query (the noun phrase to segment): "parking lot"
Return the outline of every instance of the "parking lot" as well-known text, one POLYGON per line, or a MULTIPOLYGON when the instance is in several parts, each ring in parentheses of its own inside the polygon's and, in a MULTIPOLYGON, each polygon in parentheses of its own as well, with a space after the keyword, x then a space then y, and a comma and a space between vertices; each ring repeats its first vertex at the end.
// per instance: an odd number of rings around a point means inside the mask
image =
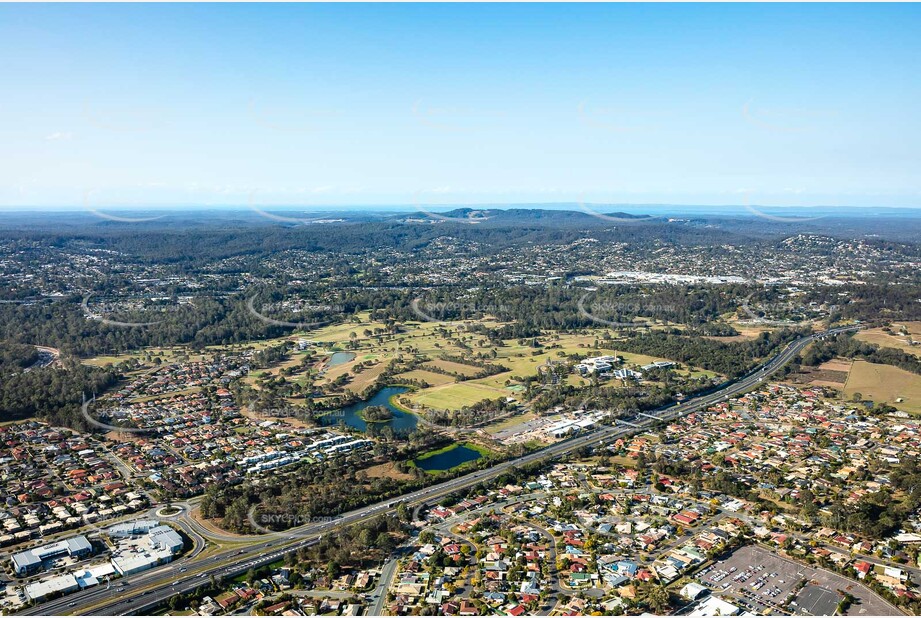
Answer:
POLYGON ((833 612, 842 597, 837 591, 845 590, 858 600, 847 610, 847 615, 899 615, 898 611, 866 588, 844 577, 787 560, 759 547, 746 546, 733 553, 729 558, 717 563, 699 575, 701 583, 711 589, 714 594, 726 597, 733 602, 745 607, 756 613, 794 613, 804 615, 821 615, 833 612), (806 583, 802 590, 797 590, 800 583, 806 583))
POLYGON ((744 547, 732 554, 728 559, 717 563, 701 577, 701 582, 716 594, 731 597, 759 613, 764 610, 770 610, 770 613, 783 613, 779 610, 787 605, 798 585, 805 579, 808 568, 787 562, 768 552, 755 547, 744 547))

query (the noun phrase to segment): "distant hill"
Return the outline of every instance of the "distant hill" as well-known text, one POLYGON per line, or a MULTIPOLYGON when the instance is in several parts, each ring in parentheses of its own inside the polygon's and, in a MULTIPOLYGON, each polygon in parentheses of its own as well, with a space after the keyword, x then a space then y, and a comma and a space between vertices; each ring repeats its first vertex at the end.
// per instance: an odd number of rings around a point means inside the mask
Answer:
POLYGON ((442 212, 422 211, 404 215, 393 215, 392 220, 408 223, 419 223, 458 222, 483 224, 487 223, 500 224, 524 224, 565 225, 569 224, 588 225, 608 224, 617 222, 648 221, 656 218, 649 215, 637 215, 621 212, 604 212, 602 208, 595 207, 592 212, 526 208, 514 208, 510 209, 462 207, 442 212))

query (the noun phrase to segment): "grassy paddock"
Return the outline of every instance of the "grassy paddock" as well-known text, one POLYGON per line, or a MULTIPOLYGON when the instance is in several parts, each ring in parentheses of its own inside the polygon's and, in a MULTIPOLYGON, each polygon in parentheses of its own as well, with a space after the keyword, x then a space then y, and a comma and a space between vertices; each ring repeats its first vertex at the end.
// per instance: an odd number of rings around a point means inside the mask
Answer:
POLYGON ((901 410, 916 414, 921 414, 921 376, 889 365, 876 364, 860 360, 854 362, 844 388, 845 395, 850 397, 859 392, 863 398, 882 403, 887 403, 901 410), (904 402, 896 403, 897 398, 902 398, 904 402))

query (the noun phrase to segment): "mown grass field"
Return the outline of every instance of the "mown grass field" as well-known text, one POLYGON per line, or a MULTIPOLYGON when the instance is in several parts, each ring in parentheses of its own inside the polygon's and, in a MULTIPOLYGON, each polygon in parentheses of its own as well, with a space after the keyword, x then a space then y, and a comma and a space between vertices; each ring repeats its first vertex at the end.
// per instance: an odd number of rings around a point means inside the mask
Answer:
MULTIPOLYGON (((596 348, 594 344, 602 340, 605 329, 593 329, 577 334, 553 334, 541 337, 542 347, 531 347, 531 341, 506 340, 499 347, 482 335, 467 331, 465 326, 473 322, 407 322, 400 325, 398 333, 388 333, 383 323, 369 321, 369 314, 356 316, 359 321, 328 326, 279 338, 229 347, 212 346, 207 352, 234 349, 261 349, 303 339, 313 342, 309 352, 293 352, 289 359, 274 367, 258 370, 244 379, 248 385, 256 386, 256 375, 266 373, 277 376, 285 369, 300 366, 306 353, 312 353, 314 360, 308 369, 322 374, 314 377, 304 370, 288 378, 305 387, 313 386, 322 390, 341 376, 348 374, 352 380, 345 388, 354 393, 361 393, 374 383, 392 360, 426 357, 430 360, 420 367, 396 376, 423 380, 433 386, 405 395, 412 406, 449 410, 456 410, 483 400, 521 396, 516 377, 536 376, 540 366, 568 355, 592 356, 613 353, 616 349, 616 341, 607 342, 610 347, 596 348), (469 377, 482 371, 474 365, 440 359, 442 355, 471 359, 480 354, 488 362, 505 366, 508 370, 492 376, 459 382, 452 376, 425 370, 426 365, 469 377), (350 351, 356 353, 356 359, 331 367, 325 367, 325 359, 335 351, 350 351), (375 364, 356 373, 355 366, 370 360, 375 364)), ((177 358, 184 348, 169 350, 147 350, 120 357, 98 357, 87 362, 100 365, 132 357, 141 358, 149 353, 157 355, 168 362, 177 358)), ((662 358, 617 352, 626 358, 627 367, 647 364, 662 358)), ((578 386, 584 378, 572 375, 566 380, 578 386)), ((492 318, 479 323, 497 326, 502 324, 492 318)), ((710 372, 694 371, 692 375, 715 375, 710 372)))
POLYGON ((441 359, 438 359, 424 364, 423 366, 427 366, 469 377, 469 376, 476 375, 480 370, 480 368, 470 365, 441 359))
POLYGON ((423 381, 433 386, 439 386, 452 383, 456 380, 451 376, 423 370, 413 370, 408 372, 396 375, 397 380, 412 380, 423 381))
POLYGON ((492 388, 471 382, 462 382, 444 385, 421 390, 407 396, 414 406, 423 406, 429 408, 448 410, 457 410, 465 406, 469 406, 485 399, 494 399, 511 396, 511 392, 501 389, 492 388))
POLYGON ((850 397, 859 392, 864 399, 868 399, 876 402, 887 403, 901 410, 921 415, 921 376, 906 371, 893 366, 876 364, 859 360, 854 362, 844 388, 845 395, 850 397), (897 398, 902 398, 904 402, 896 403, 897 398))

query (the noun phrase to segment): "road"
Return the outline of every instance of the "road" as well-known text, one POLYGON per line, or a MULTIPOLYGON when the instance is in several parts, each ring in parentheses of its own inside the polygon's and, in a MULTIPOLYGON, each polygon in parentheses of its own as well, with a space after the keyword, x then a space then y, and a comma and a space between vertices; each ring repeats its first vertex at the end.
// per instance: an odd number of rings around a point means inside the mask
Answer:
POLYGON ((352 524, 393 511, 399 503, 413 504, 438 500, 444 496, 494 478, 514 468, 556 458, 584 447, 645 431, 658 422, 673 420, 750 390, 786 364, 802 349, 817 338, 860 329, 850 325, 813 334, 794 341, 759 368, 711 393, 677 404, 673 404, 634 419, 630 423, 604 427, 554 444, 516 459, 500 463, 487 470, 482 470, 413 492, 396 499, 367 506, 345 514, 335 521, 306 525, 283 533, 246 537, 252 545, 240 550, 226 550, 204 557, 185 557, 172 564, 130 577, 131 583, 122 591, 116 590, 124 584, 120 579, 114 584, 115 592, 100 586, 71 594, 60 599, 37 605, 22 613, 28 615, 61 615, 67 613, 105 615, 127 615, 148 613, 175 594, 193 590, 213 577, 231 577, 247 571, 251 567, 274 562, 286 553, 317 543, 322 536, 338 527, 352 524))
POLYGON ((392 558, 383 565, 380 577, 377 587, 371 597, 371 601, 370 609, 367 615, 372 616, 384 616, 383 612, 386 601, 387 595, 398 565, 398 558, 392 558))

